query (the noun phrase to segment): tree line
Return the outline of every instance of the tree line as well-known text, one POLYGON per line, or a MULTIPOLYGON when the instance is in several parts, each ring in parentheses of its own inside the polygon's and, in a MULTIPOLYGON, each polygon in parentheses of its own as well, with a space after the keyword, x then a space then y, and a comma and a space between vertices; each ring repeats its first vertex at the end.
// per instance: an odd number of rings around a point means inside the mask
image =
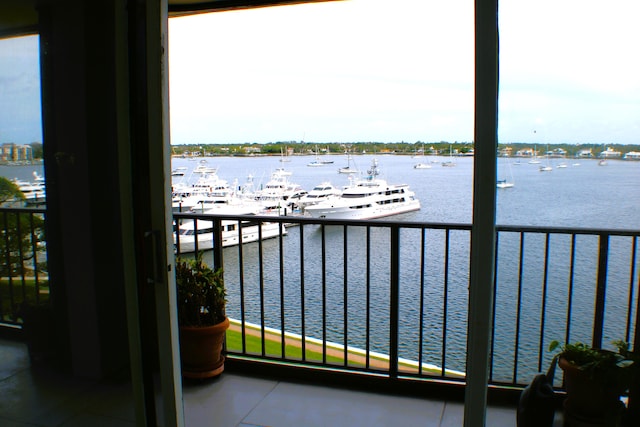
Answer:
MULTIPOLYGON (((381 142, 327 143, 284 141, 265 143, 223 144, 194 144, 172 145, 172 154, 179 156, 238 156, 261 155, 303 155, 318 154, 340 154, 348 152, 355 154, 390 153, 405 155, 412 155, 416 153, 433 154, 446 154, 453 153, 464 154, 472 152, 474 147, 472 142, 449 142, 445 141, 431 142, 426 141, 385 143, 381 142)), ((632 145, 591 143, 592 144, 549 144, 549 150, 560 148, 565 151, 567 157, 575 157, 582 150, 591 150, 594 157, 608 147, 623 154, 632 151, 640 151, 640 145, 632 145)), ((540 155, 547 151, 547 144, 537 144, 518 142, 498 144, 496 152, 500 153, 509 148, 513 156, 518 150, 531 149, 536 149, 540 155)))

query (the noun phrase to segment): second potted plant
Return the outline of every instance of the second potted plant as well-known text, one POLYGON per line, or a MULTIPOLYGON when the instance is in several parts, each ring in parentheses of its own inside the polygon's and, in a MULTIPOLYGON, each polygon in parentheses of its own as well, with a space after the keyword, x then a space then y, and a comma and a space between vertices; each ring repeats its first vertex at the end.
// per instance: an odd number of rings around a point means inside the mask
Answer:
POLYGON ((621 341, 614 341, 616 351, 594 348, 582 343, 577 343, 560 345, 556 340, 550 344, 549 350, 553 351, 560 348, 558 364, 564 372, 564 379, 567 396, 564 403, 565 425, 570 426, 619 426, 624 416, 625 408, 620 398, 630 387, 636 376, 636 367, 628 349, 628 344, 621 341))
POLYGON ((176 262, 176 277, 178 308, 178 320, 180 332, 180 350, 182 366, 182 376, 189 378, 205 378, 219 375, 224 370, 224 358, 222 351, 226 331, 229 326, 229 321, 225 314, 226 292, 221 268, 214 271, 202 261, 201 253, 194 259, 185 260, 178 258, 176 262))

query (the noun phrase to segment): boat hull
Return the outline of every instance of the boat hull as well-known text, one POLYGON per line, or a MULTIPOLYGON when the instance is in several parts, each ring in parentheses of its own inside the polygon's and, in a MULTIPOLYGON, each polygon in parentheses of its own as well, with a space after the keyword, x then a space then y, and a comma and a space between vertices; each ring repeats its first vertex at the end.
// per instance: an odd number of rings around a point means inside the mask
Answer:
POLYGON ((342 205, 338 204, 334 205, 311 205, 304 210, 314 218, 329 219, 373 219, 420 210, 421 206, 417 199, 413 199, 400 204, 390 205, 374 205, 362 207, 363 206, 342 205))
MULTIPOLYGON (((197 236, 198 251, 213 249, 215 242, 214 233, 209 231, 213 226, 213 223, 209 221, 199 221, 197 229, 205 231, 197 234, 181 234, 178 240, 174 235, 174 245, 177 245, 179 239, 179 249, 180 253, 189 253, 195 251, 196 237, 197 236)), ((263 240, 273 238, 287 234, 286 228, 282 227, 282 231, 279 223, 264 223, 260 226, 256 225, 246 225, 242 227, 242 243, 249 243, 259 241, 261 236, 263 240), (260 235, 259 226, 263 229, 260 235)), ((222 233, 222 247, 228 247, 240 244, 240 234, 238 230, 236 221, 223 221, 222 226, 226 229, 222 233), (227 230, 231 225, 234 230, 227 230)))

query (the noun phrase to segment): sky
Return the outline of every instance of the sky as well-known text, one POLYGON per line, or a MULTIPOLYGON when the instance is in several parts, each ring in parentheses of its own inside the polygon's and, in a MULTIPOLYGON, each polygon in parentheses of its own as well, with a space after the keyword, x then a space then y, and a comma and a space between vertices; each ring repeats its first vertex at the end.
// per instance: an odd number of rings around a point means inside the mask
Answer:
MULTIPOLYGON (((171 144, 233 144, 251 142, 303 141, 312 142, 385 142, 448 141, 469 142, 473 140, 474 17, 472 0, 351 0, 345 1, 222 12, 169 19, 169 61, 171 144)), ((500 0, 499 5, 500 57, 499 142, 640 144, 640 55, 636 54, 640 28, 635 21, 640 12, 638 0, 500 0)), ((28 143, 40 139, 37 70, 37 37, 15 48, 16 41, 0 40, 0 142, 28 143)))
POLYGON ((0 39, 0 144, 11 142, 19 144, 28 144, 34 142, 42 142, 41 115, 38 48, 38 38, 34 36, 5 39, 0 39))

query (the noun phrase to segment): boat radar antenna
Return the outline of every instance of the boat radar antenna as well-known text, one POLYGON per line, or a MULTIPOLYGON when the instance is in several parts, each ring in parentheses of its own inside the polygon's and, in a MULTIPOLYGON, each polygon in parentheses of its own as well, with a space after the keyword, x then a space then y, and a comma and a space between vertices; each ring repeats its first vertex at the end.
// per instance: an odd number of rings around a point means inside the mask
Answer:
POLYGON ((380 174, 378 167, 378 163, 377 159, 374 158, 372 161, 371 167, 367 170, 368 175, 369 173, 370 179, 371 179, 380 174))

